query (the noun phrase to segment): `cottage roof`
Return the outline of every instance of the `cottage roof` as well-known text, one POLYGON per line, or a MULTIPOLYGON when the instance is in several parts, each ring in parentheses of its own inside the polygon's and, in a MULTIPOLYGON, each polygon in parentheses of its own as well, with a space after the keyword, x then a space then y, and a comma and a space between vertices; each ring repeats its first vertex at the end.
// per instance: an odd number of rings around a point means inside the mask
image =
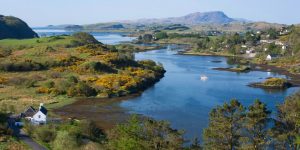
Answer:
POLYGON ((26 116, 24 117, 32 117, 36 112, 36 110, 31 106, 26 110, 25 110, 23 114, 26 116))
POLYGON ((278 57, 280 55, 274 54, 268 54, 272 57, 278 57))
POLYGON ((38 111, 41 111, 43 114, 47 115, 47 111, 48 112, 46 108, 44 106, 40 106, 40 110, 38 111))

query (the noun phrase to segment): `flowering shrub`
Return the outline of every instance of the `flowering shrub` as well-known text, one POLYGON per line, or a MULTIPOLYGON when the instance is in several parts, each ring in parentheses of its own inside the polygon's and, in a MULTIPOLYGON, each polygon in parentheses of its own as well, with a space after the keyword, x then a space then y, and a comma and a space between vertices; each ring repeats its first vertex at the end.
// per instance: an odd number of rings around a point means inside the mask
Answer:
POLYGON ((5 84, 8 80, 8 79, 4 77, 0 77, 0 84, 5 84))
POLYGON ((103 91, 106 91, 110 93, 116 93, 120 90, 122 90, 130 92, 130 93, 135 91, 137 87, 137 83, 133 77, 128 75, 110 74, 109 75, 105 75, 96 80, 95 83, 96 86, 103 91))

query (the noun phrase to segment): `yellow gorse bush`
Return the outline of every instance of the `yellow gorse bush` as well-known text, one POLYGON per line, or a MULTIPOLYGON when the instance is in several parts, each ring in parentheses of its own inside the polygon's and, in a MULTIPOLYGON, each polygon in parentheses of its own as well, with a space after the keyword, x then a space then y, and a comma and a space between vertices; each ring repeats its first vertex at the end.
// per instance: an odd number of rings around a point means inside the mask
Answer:
POLYGON ((0 77, 0 84, 5 84, 8 80, 8 79, 4 77, 0 77))
POLYGON ((113 74, 109 74, 101 77, 95 81, 95 85, 101 87, 105 88, 107 90, 112 91, 120 89, 124 90, 128 90, 137 86, 137 83, 132 76, 126 75, 113 74))

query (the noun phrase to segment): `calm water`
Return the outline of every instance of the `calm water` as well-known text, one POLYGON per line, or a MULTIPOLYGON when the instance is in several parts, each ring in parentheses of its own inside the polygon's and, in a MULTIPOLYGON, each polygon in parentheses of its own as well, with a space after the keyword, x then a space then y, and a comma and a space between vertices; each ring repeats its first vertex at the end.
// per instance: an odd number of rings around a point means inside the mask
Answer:
MULTIPOLYGON (((105 44, 116 45, 114 44, 119 44, 123 42, 129 42, 137 38, 135 37, 131 37, 125 36, 125 33, 118 33, 100 32, 90 32, 97 40, 105 44)), ((48 36, 65 35, 69 35, 75 33, 71 31, 60 30, 46 29, 34 29, 35 32, 39 34, 39 36, 43 37, 44 36, 48 36)))
POLYGON ((175 55, 176 52, 164 49, 152 51, 137 53, 135 58, 138 60, 149 59, 162 63, 167 71, 164 78, 153 87, 145 91, 140 97, 120 103, 121 106, 127 109, 132 113, 142 114, 148 116, 161 120, 168 120, 174 128, 186 130, 186 138, 191 139, 197 136, 201 138, 203 128, 207 127, 208 123, 208 116, 211 109, 218 105, 221 105, 231 99, 236 98, 245 106, 252 104, 255 99, 259 99, 267 104, 270 109, 274 110, 277 104, 282 102, 286 96, 297 90, 297 88, 291 88, 285 91, 274 92, 266 91, 260 89, 248 87, 247 85, 252 82, 261 81, 268 77, 275 76, 281 76, 266 72, 257 72, 257 71, 239 74, 237 73, 213 70, 211 68, 220 67, 230 67, 226 62, 227 58, 223 57, 197 56, 191 56, 175 55), (207 76, 207 80, 200 80, 201 75, 207 76), (214 63, 210 61, 223 61, 220 63, 214 63))
MULTIPOLYGON (((277 104, 283 102, 283 98, 296 91, 300 88, 291 88, 285 91, 266 91, 262 89, 248 87, 247 85, 252 82, 262 81, 268 77, 286 77, 268 72, 263 72, 255 71, 247 73, 238 73, 222 71, 212 70, 212 68, 223 67, 230 67, 226 62, 228 58, 222 57, 198 56, 192 56, 176 55, 176 51, 164 49, 138 53, 135 56, 137 60, 150 59, 162 63, 167 71, 164 78, 152 87, 144 92, 141 96, 128 101, 124 101, 119 104, 123 108, 128 109, 130 113, 142 114, 156 119, 169 121, 174 128, 186 130, 186 138, 191 139, 198 136, 201 140, 203 128, 207 127, 208 123, 208 115, 211 109, 217 106, 229 101, 234 98, 238 99, 245 106, 252 104, 255 99, 259 99, 267 104, 268 108, 274 111, 277 104), (200 80, 200 76, 206 76, 208 80, 200 80), (215 63, 211 61, 222 61, 219 63, 215 63)), ((106 44, 119 44, 117 43, 132 41, 134 38, 124 36, 118 33, 91 33, 98 40, 106 44)), ((47 30, 35 30, 40 36, 47 36, 67 34, 71 34, 74 32, 67 32, 63 30, 47 30)))

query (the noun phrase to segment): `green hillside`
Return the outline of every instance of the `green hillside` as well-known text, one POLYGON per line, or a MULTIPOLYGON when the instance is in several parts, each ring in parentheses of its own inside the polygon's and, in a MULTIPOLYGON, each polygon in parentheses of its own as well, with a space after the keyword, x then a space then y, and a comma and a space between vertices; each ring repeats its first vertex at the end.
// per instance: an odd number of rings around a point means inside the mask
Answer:
POLYGON ((22 39, 38 37, 38 36, 25 22, 18 18, 11 16, 6 16, 0 15, 0 39, 22 39))

